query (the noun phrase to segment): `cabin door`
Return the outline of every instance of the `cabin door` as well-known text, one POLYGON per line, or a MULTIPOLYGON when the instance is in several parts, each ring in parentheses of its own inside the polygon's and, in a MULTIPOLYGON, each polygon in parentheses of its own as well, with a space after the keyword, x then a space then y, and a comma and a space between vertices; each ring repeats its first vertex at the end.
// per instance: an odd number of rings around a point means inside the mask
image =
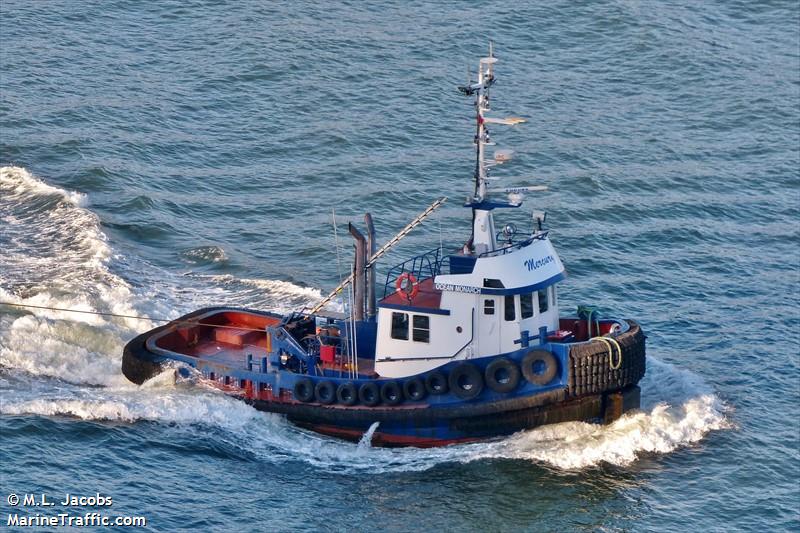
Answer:
POLYGON ((480 304, 476 318, 477 322, 476 326, 478 351, 478 356, 493 355, 500 353, 500 321, 502 318, 502 306, 501 308, 502 297, 496 296, 486 296, 480 298, 480 304))
POLYGON ((514 295, 507 295, 498 298, 498 303, 501 307, 500 312, 501 317, 500 328, 500 344, 499 348, 501 353, 505 353, 517 350, 521 347, 520 342, 515 343, 520 337, 520 310, 518 304, 518 297, 514 295))

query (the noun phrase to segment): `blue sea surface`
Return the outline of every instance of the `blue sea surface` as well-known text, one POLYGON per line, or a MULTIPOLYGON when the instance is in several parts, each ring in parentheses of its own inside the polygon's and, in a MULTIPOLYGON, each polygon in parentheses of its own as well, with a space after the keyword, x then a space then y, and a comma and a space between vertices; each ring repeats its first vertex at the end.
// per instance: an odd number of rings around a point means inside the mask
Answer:
MULTIPOLYGON (((493 441, 425 450, 371 448, 310 433, 207 388, 161 376, 137 388, 120 371, 122 346, 156 321, 0 306, 0 524, 12 513, 52 515, 64 509, 9 506, 7 494, 109 495, 114 503, 103 514, 145 516, 150 531, 424 530, 467 531, 800 531, 800 8, 797 1, 406 2, 0 1, 0 302, 170 319, 204 305, 226 304, 284 311, 315 303, 339 281, 331 210, 341 225, 371 212, 384 242, 437 197, 450 200, 380 262, 381 272, 411 255, 437 247, 459 248, 469 235, 469 211, 460 206, 472 190, 474 107, 457 90, 492 41, 497 58, 492 114, 524 116, 527 124, 491 130, 497 146, 517 151, 501 185, 546 184, 552 192, 529 194, 523 209, 497 216, 527 228, 532 210, 546 210, 551 236, 570 274, 559 290, 565 314, 580 304, 600 305, 608 315, 635 318, 648 333, 648 370, 642 384, 642 408, 607 426, 573 423, 543 427, 493 441)), ((344 269, 349 268, 351 245, 340 233, 344 269)))

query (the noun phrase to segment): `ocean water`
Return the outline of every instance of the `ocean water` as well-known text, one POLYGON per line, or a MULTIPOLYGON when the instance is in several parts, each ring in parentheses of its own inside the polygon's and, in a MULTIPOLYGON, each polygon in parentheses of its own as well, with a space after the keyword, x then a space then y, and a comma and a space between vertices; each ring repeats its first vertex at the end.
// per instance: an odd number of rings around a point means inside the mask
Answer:
MULTIPOLYGON (((459 205, 470 192, 472 104, 455 90, 492 40, 498 61, 493 114, 527 116, 527 125, 491 131, 500 146, 517 150, 503 184, 547 184, 552 192, 528 196, 524 210, 546 210, 552 237, 570 274, 559 293, 565 313, 579 304, 598 304, 610 315, 636 318, 648 333, 648 370, 642 384, 642 408, 607 426, 569 423, 535 429, 494 441, 428 450, 370 448, 309 433, 197 384, 161 376, 137 388, 119 372, 123 344, 154 321, 0 306, 0 521, 6 526, 9 493, 109 495, 115 503, 104 514, 146 516, 151 531, 313 530, 584 531, 787 531, 800 529, 800 380, 797 337, 800 319, 800 7, 797 2, 536 2, 447 4, 420 2, 46 2, 0 2, 0 302, 170 319, 204 305, 225 304, 287 310, 317 302, 338 280, 331 208, 341 225, 372 211, 380 240, 386 240, 439 195, 451 200, 381 262, 383 268, 439 245, 458 248, 468 236, 469 212, 459 205)), ((341 253, 349 265, 350 243, 342 238, 341 253)))

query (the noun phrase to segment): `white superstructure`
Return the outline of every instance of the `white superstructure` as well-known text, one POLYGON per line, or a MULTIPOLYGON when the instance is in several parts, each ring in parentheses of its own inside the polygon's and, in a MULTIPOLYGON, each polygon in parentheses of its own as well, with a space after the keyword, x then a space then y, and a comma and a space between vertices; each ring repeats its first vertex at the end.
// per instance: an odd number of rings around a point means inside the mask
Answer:
POLYGON ((493 145, 486 124, 515 125, 525 121, 517 117, 495 118, 484 115, 490 110, 489 91, 495 80, 493 71, 496 60, 491 54, 480 61, 477 81, 459 88, 464 94, 475 97, 476 117, 474 191, 464 206, 471 208, 473 216, 472 235, 461 251, 442 259, 437 253, 433 260, 414 262, 395 292, 386 295, 378 304, 375 371, 383 377, 404 377, 427 371, 453 361, 504 354, 525 348, 543 332, 552 333, 559 329, 556 284, 565 277, 564 268, 539 219, 531 231, 523 234, 510 224, 500 234, 494 224, 493 210, 499 208, 520 208, 523 193, 547 190, 542 186, 524 186, 493 189, 488 186, 491 168, 508 161, 514 152, 496 149, 493 159, 487 159, 486 148, 493 145), (416 270, 418 264, 435 264, 427 271, 420 267, 416 270), (498 193, 509 195, 497 201, 491 197, 498 193))

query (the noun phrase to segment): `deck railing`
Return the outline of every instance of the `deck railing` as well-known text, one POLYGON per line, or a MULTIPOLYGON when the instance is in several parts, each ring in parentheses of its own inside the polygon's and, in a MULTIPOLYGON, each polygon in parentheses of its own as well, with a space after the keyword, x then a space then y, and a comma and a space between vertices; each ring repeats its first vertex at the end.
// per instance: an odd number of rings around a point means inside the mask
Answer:
POLYGON ((542 240, 546 239, 548 235, 548 231, 541 231, 521 241, 514 243, 513 242, 501 248, 496 249, 492 251, 488 251, 481 254, 477 257, 491 257, 504 255, 525 247, 538 240, 542 240))
MULTIPOLYGON (((450 273, 450 255, 442 255, 442 248, 437 248, 409 259, 391 268, 387 273, 383 297, 393 294, 396 289, 395 284, 399 276, 406 272, 410 273, 419 281, 445 273, 450 273)), ((538 240, 545 240, 549 234, 546 230, 535 234, 521 241, 508 244, 501 248, 479 254, 477 258, 500 256, 525 247, 538 240)))
POLYGON ((449 268, 449 256, 441 257, 442 250, 438 248, 430 251, 411 258, 391 268, 387 273, 383 297, 385 297, 395 292, 395 285, 400 275, 406 272, 410 273, 418 280, 426 279, 440 274, 445 267, 449 268))

